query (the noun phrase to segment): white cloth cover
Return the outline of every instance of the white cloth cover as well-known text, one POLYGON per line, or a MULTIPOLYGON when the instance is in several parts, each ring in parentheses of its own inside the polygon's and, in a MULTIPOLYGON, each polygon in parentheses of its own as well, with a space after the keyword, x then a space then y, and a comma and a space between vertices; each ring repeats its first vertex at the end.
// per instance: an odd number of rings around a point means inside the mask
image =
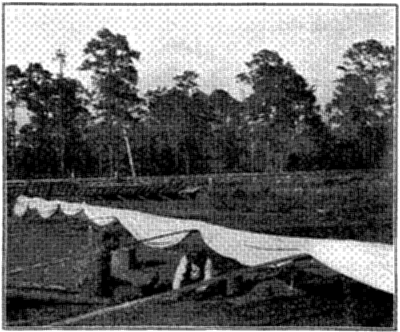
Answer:
POLYGON ((13 210, 14 215, 19 217, 23 217, 27 211, 29 207, 30 198, 29 198, 25 196, 19 196, 16 200, 13 210))
POLYGON ((369 285, 375 288, 380 289, 389 293, 394 293, 394 246, 380 243, 363 242, 350 240, 309 239, 306 243, 305 250, 316 259, 332 269, 358 281, 369 285))
POLYGON ((65 214, 69 216, 74 216, 79 214, 84 211, 83 205, 79 203, 68 203, 61 201, 59 201, 60 210, 65 214))
POLYGON ((57 201, 49 201, 39 198, 34 198, 32 202, 29 202, 29 208, 37 210, 39 214, 41 217, 46 219, 50 217, 56 213, 58 209, 59 205, 57 201))
POLYGON ((247 266, 254 266, 263 264, 302 253, 310 255, 327 266, 353 279, 389 293, 394 293, 394 246, 385 244, 344 240, 318 239, 276 236, 231 229, 195 220, 188 220, 164 217, 130 210, 109 208, 89 205, 85 203, 80 204, 55 201, 47 201, 43 199, 20 196, 17 200, 14 209, 14 213, 19 216, 23 216, 29 208, 37 210, 42 217, 48 218, 59 209, 67 214, 72 215, 83 212, 90 220, 100 226, 104 226, 118 220, 137 240, 147 240, 143 243, 151 247, 163 248, 175 245, 185 238, 191 230, 199 231, 205 243, 220 255, 234 259, 247 266))

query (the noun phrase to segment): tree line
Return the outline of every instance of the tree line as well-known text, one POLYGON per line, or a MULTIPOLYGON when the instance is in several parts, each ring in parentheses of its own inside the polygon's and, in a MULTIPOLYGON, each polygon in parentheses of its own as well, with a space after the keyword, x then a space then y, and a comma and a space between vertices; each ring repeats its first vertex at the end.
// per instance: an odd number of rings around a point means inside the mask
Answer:
POLYGON ((187 70, 173 78, 173 87, 159 87, 141 94, 138 88, 139 74, 137 69, 140 53, 130 47, 126 37, 104 28, 88 42, 84 50, 85 59, 78 70, 91 73, 91 89, 86 88, 79 80, 65 76, 63 70, 67 57, 61 50, 55 53, 60 66, 59 73, 51 73, 39 63, 32 63, 24 70, 15 65, 6 67, 6 128, 7 174, 9 178, 113 177, 120 176, 195 174, 226 172, 273 172, 302 170, 372 168, 392 167, 393 149, 394 67, 395 48, 373 40, 355 43, 344 54, 343 63, 337 67, 342 73, 337 80, 332 100, 323 110, 317 103, 315 91, 289 62, 285 62, 277 52, 265 49, 255 53, 246 65, 247 70, 235 76, 239 82, 251 88, 251 93, 240 102, 223 89, 217 89, 207 95, 198 84, 199 75, 195 71, 187 70), (17 131, 16 109, 30 110, 30 121, 17 131))

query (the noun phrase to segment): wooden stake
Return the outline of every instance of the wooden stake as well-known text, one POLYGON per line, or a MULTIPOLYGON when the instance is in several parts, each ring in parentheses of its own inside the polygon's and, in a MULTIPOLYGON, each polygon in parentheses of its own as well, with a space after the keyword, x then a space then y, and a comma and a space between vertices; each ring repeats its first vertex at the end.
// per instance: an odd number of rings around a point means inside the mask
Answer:
POLYGON ((88 226, 88 247, 91 248, 92 248, 94 243, 93 236, 94 236, 93 227, 90 223, 88 226))

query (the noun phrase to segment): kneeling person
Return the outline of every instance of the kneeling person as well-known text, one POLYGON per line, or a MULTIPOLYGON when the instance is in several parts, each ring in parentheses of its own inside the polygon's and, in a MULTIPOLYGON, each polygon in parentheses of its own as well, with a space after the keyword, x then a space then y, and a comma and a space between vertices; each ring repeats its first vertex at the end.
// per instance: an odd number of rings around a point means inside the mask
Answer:
MULTIPOLYGON (((174 276, 173 285, 173 290, 176 290, 188 285, 196 282, 205 281, 211 279, 212 275, 212 262, 205 251, 204 249, 200 251, 191 252, 182 257, 177 268, 174 276)), ((202 286, 197 289, 197 291, 203 291, 207 289, 207 286, 202 286)))

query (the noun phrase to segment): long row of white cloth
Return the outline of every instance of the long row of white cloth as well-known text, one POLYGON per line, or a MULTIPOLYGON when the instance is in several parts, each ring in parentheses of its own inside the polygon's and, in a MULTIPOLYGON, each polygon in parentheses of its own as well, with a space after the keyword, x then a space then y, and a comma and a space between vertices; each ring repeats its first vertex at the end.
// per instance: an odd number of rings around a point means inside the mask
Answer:
POLYGON ((190 220, 164 217, 126 209, 120 209, 95 206, 84 203, 70 203, 56 200, 50 201, 35 197, 19 196, 14 207, 14 214, 22 218, 28 210, 36 210, 42 218, 51 218, 58 210, 69 216, 83 214, 92 222, 100 226, 105 226, 118 220, 137 240, 153 239, 145 242, 146 245, 155 248, 166 248, 177 244, 185 238, 190 232, 195 230, 199 231, 206 245, 219 254, 226 257, 234 259, 246 266, 254 266, 261 265, 298 254, 307 254, 332 269, 346 276, 380 290, 394 294, 395 284, 394 279, 394 246, 380 243, 363 242, 350 240, 322 239, 276 236, 226 228, 196 220, 190 220))

